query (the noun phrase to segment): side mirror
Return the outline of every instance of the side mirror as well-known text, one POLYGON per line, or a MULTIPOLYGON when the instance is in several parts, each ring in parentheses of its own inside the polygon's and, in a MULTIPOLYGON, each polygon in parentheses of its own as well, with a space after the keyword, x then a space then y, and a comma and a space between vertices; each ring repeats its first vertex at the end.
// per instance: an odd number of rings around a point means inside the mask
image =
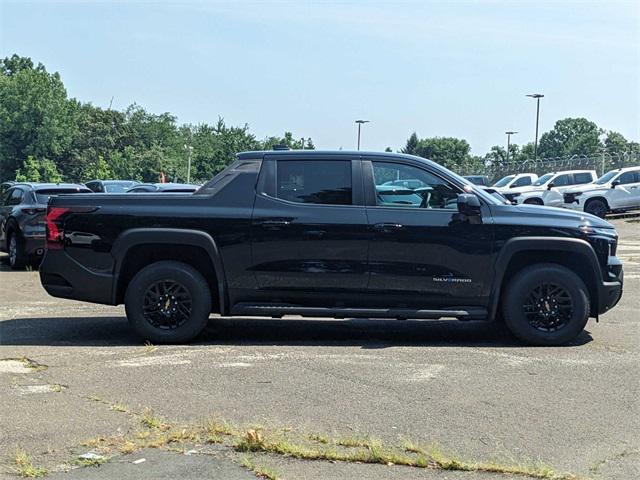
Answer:
POLYGON ((479 199, 475 195, 466 193, 464 194, 459 194, 457 198, 457 207, 459 213, 468 216, 477 216, 481 215, 481 205, 479 199))
POLYGON ((612 182, 611 187, 613 189, 617 187, 619 184, 620 186, 620 181, 618 180, 612 182))
POLYGON ((548 184, 547 189, 550 190, 555 187, 555 184, 552 182, 548 184))
POLYGON ((516 188, 517 186, 515 183, 513 184, 511 184, 509 188, 516 188))

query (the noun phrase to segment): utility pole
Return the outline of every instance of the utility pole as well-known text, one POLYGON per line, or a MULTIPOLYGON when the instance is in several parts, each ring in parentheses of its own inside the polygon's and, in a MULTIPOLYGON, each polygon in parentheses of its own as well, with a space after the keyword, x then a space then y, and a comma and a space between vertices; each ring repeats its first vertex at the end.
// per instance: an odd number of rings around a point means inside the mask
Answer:
POLYGON ((371 122, 367 120, 357 120, 354 122, 358 124, 357 149, 359 152, 360 148, 361 130, 361 126, 366 123, 367 123, 371 122))
POLYGON ((517 134, 519 132, 513 131, 506 131, 505 133, 507 136, 507 143, 506 158, 505 163, 508 163, 509 158, 510 146, 510 136, 513 135, 517 134))
POLYGON ((187 183, 190 183, 191 162, 193 148, 190 144, 188 147, 185 143, 184 147, 188 152, 188 164, 187 179, 187 183))
POLYGON ((537 159, 537 153, 538 135, 539 121, 540 99, 545 96, 542 94, 537 93, 533 94, 527 94, 526 96, 536 99, 537 103, 536 116, 536 128, 535 133, 534 154, 534 161, 538 160, 537 159))

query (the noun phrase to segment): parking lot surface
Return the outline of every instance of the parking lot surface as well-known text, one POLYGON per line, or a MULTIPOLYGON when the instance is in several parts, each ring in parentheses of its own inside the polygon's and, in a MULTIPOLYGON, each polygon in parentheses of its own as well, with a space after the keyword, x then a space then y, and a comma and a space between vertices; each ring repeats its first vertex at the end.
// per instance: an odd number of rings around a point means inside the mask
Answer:
POLYGON ((266 437, 278 431, 283 436, 348 450, 349 440, 375 442, 407 450, 407 442, 437 448, 468 465, 493 463, 503 467, 543 462, 559 474, 570 473, 588 478, 634 479, 640 476, 640 224, 616 219, 625 271, 625 292, 619 305, 596 322, 590 319, 585 333, 570 346, 546 348, 521 346, 501 325, 447 321, 252 319, 213 318, 200 340, 187 346, 146 346, 130 332, 122 307, 99 306, 51 298, 41 288, 36 271, 13 272, 4 266, 0 267, 0 476, 15 478, 15 453, 19 448, 31 455, 33 466, 46 468, 51 478, 89 479, 118 478, 256 478, 252 470, 269 469, 280 478, 426 478, 443 479, 510 478, 511 474, 461 471, 358 462, 297 459, 276 453, 237 452, 228 440, 207 442, 193 438, 158 441, 157 448, 121 448, 116 443, 142 431, 187 433, 213 418, 242 438, 248 429, 266 437))

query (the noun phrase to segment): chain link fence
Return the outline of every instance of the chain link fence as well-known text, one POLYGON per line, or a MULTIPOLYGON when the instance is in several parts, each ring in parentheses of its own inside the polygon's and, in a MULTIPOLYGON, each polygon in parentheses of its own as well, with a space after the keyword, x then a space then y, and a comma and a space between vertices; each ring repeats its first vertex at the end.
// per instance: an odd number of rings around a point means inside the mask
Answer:
POLYGON ((522 161, 495 163, 486 164, 479 168, 470 166, 461 168, 459 173, 463 175, 486 175, 492 183, 507 175, 522 173, 534 173, 540 176, 546 173, 551 172, 582 169, 587 170, 595 170, 599 176, 612 169, 635 166, 640 166, 640 150, 621 153, 612 153, 604 152, 600 154, 590 156, 582 155, 575 155, 570 157, 556 158, 540 158, 536 160, 530 159, 522 161))

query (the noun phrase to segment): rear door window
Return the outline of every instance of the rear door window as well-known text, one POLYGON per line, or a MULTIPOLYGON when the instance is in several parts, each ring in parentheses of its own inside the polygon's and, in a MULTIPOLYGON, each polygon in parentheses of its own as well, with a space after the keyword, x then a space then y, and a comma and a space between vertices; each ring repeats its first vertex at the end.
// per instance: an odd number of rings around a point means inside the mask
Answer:
POLYGON ((352 172, 351 161, 347 160, 277 160, 276 169, 276 198, 291 202, 336 205, 352 205, 352 172))
POLYGON ((589 173, 585 172, 583 173, 575 173, 574 176, 574 184, 582 184, 589 183, 593 181, 592 175, 589 173))

